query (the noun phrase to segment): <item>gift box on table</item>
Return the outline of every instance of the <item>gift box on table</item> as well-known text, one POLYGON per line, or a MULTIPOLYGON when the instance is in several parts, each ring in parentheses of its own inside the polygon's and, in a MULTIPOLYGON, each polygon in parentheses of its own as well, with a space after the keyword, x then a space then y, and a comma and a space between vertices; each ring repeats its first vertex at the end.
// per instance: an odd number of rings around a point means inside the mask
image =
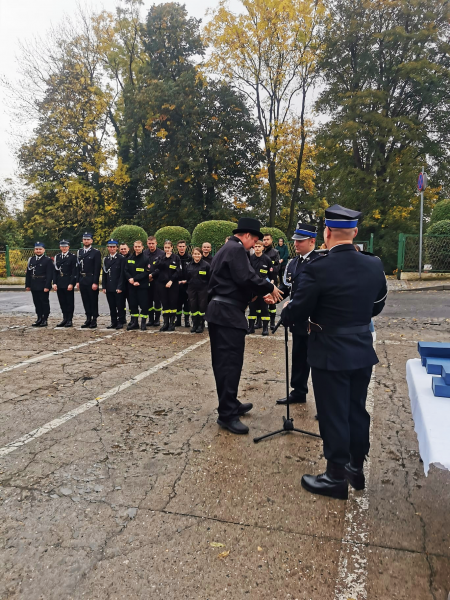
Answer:
POLYGON ((432 386, 433 392, 435 397, 441 397, 450 398, 450 385, 447 385, 442 377, 436 377, 438 376, 432 378, 432 386))
POLYGON ((418 341, 418 350, 420 355, 422 359, 422 365, 426 366, 425 365, 424 357, 425 358, 431 357, 436 358, 450 359, 450 343, 436 342, 428 342, 418 341))
POLYGON ((435 375, 444 376, 444 370, 448 373, 449 377, 445 380, 448 385, 450 382, 450 359, 446 359, 433 357, 425 357, 425 365, 427 373, 435 375))

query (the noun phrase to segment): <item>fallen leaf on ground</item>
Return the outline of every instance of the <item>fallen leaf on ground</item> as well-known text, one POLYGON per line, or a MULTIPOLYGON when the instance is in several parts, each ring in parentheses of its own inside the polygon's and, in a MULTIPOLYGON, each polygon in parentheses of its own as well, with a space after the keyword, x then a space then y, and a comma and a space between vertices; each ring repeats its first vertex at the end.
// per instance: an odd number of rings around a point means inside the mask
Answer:
POLYGON ((225 547, 225 545, 221 543, 215 542, 211 542, 210 545, 212 547, 225 547))
POLYGON ((222 559, 227 557, 230 553, 230 551, 227 551, 220 553, 218 556, 219 559, 222 559))
POLYGON ((263 548, 259 546, 258 546, 257 550, 260 552, 264 549, 263 548))

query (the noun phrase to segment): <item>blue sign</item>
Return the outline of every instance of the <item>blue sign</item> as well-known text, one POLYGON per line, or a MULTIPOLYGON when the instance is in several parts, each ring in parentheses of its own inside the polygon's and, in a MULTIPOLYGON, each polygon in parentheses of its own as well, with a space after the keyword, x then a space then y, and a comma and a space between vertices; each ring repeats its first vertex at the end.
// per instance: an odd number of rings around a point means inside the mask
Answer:
POLYGON ((423 175, 424 174, 420 173, 418 179, 417 186, 419 191, 423 191, 424 189, 424 182, 423 175))

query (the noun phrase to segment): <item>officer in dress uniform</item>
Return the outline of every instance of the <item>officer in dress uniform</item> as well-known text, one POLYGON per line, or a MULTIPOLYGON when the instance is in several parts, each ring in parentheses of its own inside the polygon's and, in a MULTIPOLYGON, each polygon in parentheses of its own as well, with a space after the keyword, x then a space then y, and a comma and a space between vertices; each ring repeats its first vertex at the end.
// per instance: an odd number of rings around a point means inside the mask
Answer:
POLYGON ((86 316, 86 322, 80 327, 93 329, 97 327, 99 292, 99 281, 101 269, 101 255, 100 251, 92 247, 93 239, 93 235, 89 232, 83 233, 83 248, 77 251, 77 287, 80 291, 86 316))
POLYGON ((335 205, 326 209, 324 238, 329 252, 307 263, 300 276, 297 291, 290 302, 285 305, 281 317, 285 325, 303 324, 309 316, 311 330, 308 346, 308 361, 310 365, 324 451, 327 462, 326 472, 318 476, 306 475, 302 477, 302 486, 311 493, 344 499, 348 499, 348 482, 356 489, 363 489, 365 485, 363 463, 369 451, 369 435, 370 417, 365 407, 367 392, 373 367, 378 361, 374 348, 370 326, 371 318, 380 313, 384 306, 387 289, 382 263, 376 256, 354 250, 353 240, 357 233, 357 223, 361 213, 335 205))
POLYGON ((236 434, 246 434, 249 430, 247 426, 240 422, 239 418, 253 408, 251 403, 241 404, 237 397, 238 389, 243 362, 247 324, 245 313, 247 306, 255 295, 265 296, 270 295, 274 302, 283 297, 275 285, 256 274, 250 263, 247 251, 254 246, 256 240, 262 238, 259 221, 251 218, 241 218, 227 243, 223 245, 213 258, 208 292, 210 301, 206 313, 211 346, 212 364, 219 401, 219 412, 218 424, 236 434))
MULTIPOLYGON (((278 252, 273 246, 273 239, 271 234, 264 234, 263 240, 264 248, 265 246, 264 253, 272 260, 272 266, 273 270, 271 275, 271 279, 276 283, 280 267, 280 257, 278 252)), ((268 309, 270 317, 270 326, 272 331, 275 325, 276 311, 276 306, 270 304, 268 309)), ((261 319, 258 317, 255 326, 256 330, 257 329, 262 327, 261 319)))
POLYGON ((54 257, 54 265, 53 288, 57 293, 58 299, 63 316, 63 320, 56 327, 65 327, 69 328, 73 326, 74 302, 74 288, 76 284, 77 276, 77 259, 74 253, 69 252, 70 244, 67 240, 61 240, 59 244, 61 252, 54 257))
MULTIPOLYGON (((293 236, 294 244, 297 255, 287 265, 284 278, 285 284, 292 300, 295 293, 302 294, 299 284, 300 276, 307 264, 320 255, 314 250, 317 233, 316 226, 299 222, 293 236)), ((293 340, 292 355, 291 382, 292 391, 289 396, 289 404, 305 403, 308 390, 308 381, 310 369, 307 359, 308 337, 309 329, 308 320, 291 328, 293 340)), ((284 398, 276 402, 285 406, 288 399, 284 398)), ((285 297, 289 294, 285 293, 285 297)))
MULTIPOLYGON (((148 288, 149 302, 149 316, 148 325, 158 327, 160 326, 160 319, 162 310, 161 305, 161 300, 158 293, 158 287, 151 274, 149 277, 150 284, 148 288)), ((144 252, 144 255, 148 261, 151 270, 153 269, 157 259, 166 256, 163 250, 157 247, 157 241, 155 236, 149 236, 147 240, 147 248, 144 252)))
POLYGON ((190 310, 188 294, 187 273, 187 267, 192 261, 192 257, 186 250, 186 243, 184 239, 177 242, 177 250, 181 263, 181 273, 179 283, 179 290, 178 294, 176 327, 182 327, 181 318, 184 314, 184 327, 190 327, 189 317, 190 315, 190 310))
POLYGON ((118 241, 110 239, 107 243, 109 255, 103 259, 102 289, 106 296, 110 310, 111 322, 107 329, 123 329, 126 322, 125 303, 125 296, 124 289, 126 285, 125 274, 125 268, 126 260, 123 255, 118 253, 118 241))
POLYGON ((52 259, 45 255, 45 246, 44 242, 36 241, 34 251, 35 255, 28 260, 25 282, 26 290, 32 292, 32 297, 36 312, 37 319, 33 326, 38 327, 45 327, 49 324, 47 322, 50 312, 49 293, 51 288, 54 268, 52 259))

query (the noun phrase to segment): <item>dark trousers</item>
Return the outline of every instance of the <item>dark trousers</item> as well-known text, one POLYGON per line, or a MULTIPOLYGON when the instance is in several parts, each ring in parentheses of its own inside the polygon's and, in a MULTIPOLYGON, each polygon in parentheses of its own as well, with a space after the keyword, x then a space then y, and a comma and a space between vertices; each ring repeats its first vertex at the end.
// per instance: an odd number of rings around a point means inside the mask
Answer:
POLYGON ((148 298, 148 288, 143 288, 139 286, 134 286, 128 283, 128 298, 130 310, 130 317, 137 317, 148 318, 149 307, 148 298))
POLYGON ((32 295, 33 302, 35 307, 36 314, 39 318, 44 317, 42 318, 48 319, 50 313, 49 292, 39 291, 31 291, 32 295))
POLYGON ((150 312, 154 311, 156 319, 157 313, 161 314, 161 302, 158 288, 158 284, 155 282, 151 282, 148 289, 149 311, 150 312))
POLYGON ((212 363, 219 403, 218 411, 220 419, 226 421, 233 420, 238 414, 238 408, 241 403, 237 398, 238 391, 244 356, 246 330, 222 326, 209 322, 208 327, 211 349, 212 363))
POLYGON ((267 303, 259 296, 257 299, 249 304, 249 314, 248 319, 252 320, 256 320, 257 316, 261 316, 261 320, 270 320, 269 313, 269 308, 267 303))
POLYGON ((63 316, 69 320, 73 320, 74 308, 74 290, 70 291, 66 289, 60 289, 58 286, 57 291, 57 295, 60 306, 63 316))
POLYGON ((157 292, 161 301, 162 307, 162 314, 176 314, 177 310, 177 306, 179 289, 179 284, 175 281, 169 289, 163 284, 157 284, 157 292))
POLYGON ((188 285, 184 284, 182 285, 178 284, 179 289, 178 293, 177 310, 177 315, 183 315, 187 316, 190 314, 190 310, 188 292, 188 285))
POLYGON ((208 291, 206 287, 205 289, 193 290, 189 289, 188 294, 190 313, 193 316, 199 316, 204 317, 205 315, 208 303, 208 291))
POLYGON ((319 422, 320 433, 323 440, 324 455, 327 460, 343 465, 349 461, 350 455, 357 461, 362 461, 369 451, 370 444, 369 439, 370 417, 365 407, 368 387, 372 371, 372 366, 360 369, 343 371, 329 371, 312 367, 311 372, 319 422))
POLYGON ((291 386, 293 390, 291 393, 292 396, 305 396, 308 392, 308 380, 310 371, 310 367, 307 361, 308 335, 300 335, 293 333, 292 357, 291 376, 291 386))
POLYGON ((92 289, 92 285, 84 285, 80 282, 79 288, 87 320, 88 319, 92 319, 96 320, 98 317, 98 313, 99 289, 95 290, 92 289))
POLYGON ((106 296, 110 311, 111 323, 114 324, 121 323, 125 323, 126 321, 125 293, 123 291, 120 293, 107 291, 106 296))

